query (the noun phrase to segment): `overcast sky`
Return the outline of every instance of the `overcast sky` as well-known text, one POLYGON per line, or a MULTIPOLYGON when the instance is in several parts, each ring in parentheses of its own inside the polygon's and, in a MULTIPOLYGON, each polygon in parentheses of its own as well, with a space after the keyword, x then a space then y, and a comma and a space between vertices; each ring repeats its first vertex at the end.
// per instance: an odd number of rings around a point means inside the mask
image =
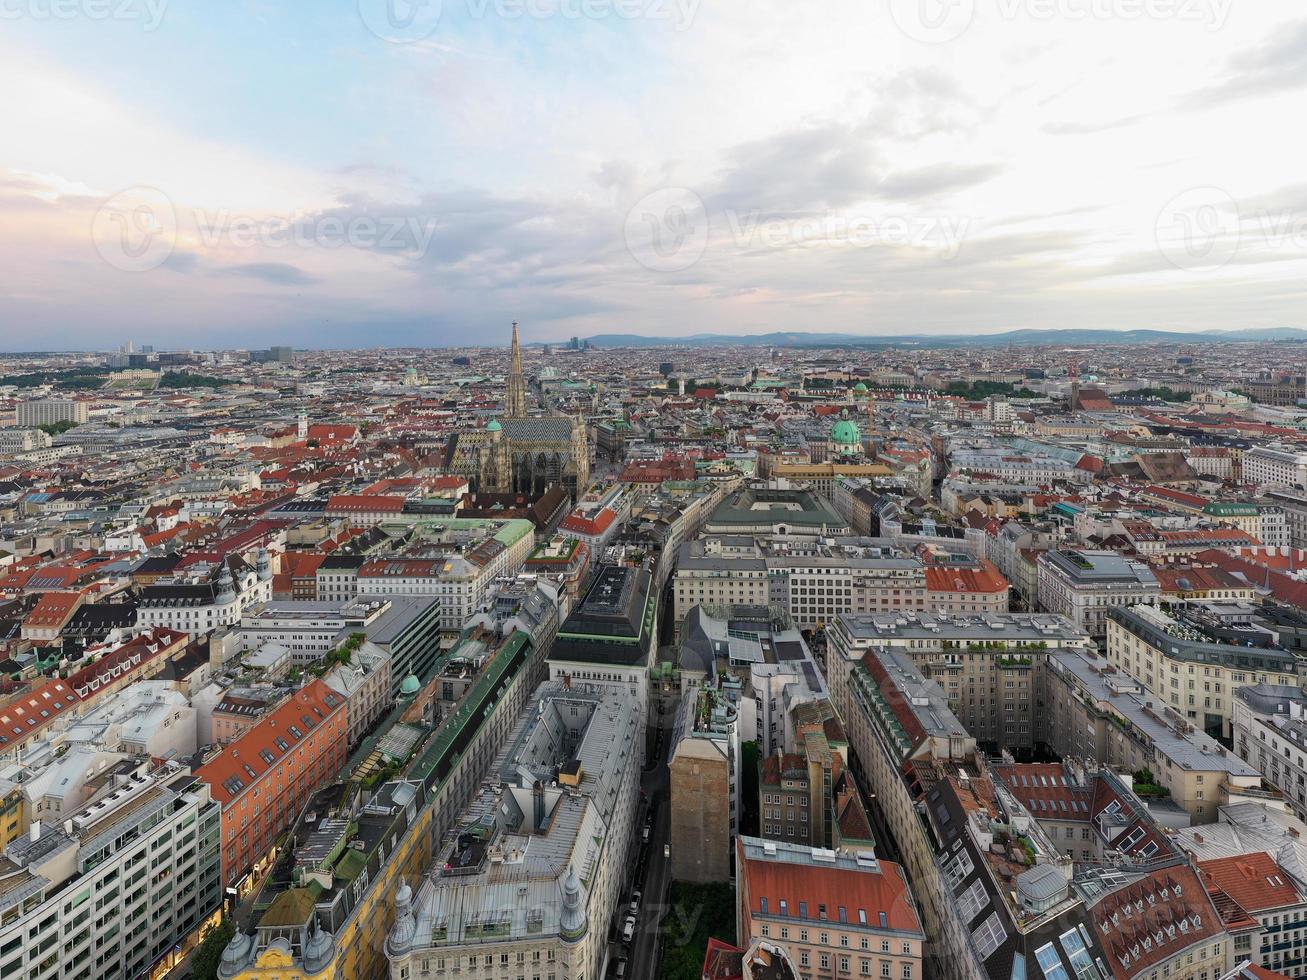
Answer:
POLYGON ((1206 329, 1307 325, 1307 180, 1302 171, 1302 116, 1307 87, 1307 12, 1291 0, 474 0, 317 0, 307 3, 176 0, 0 0, 0 349, 109 348, 128 340, 169 347, 434 345, 505 341, 516 317, 528 341, 617 332, 657 334, 807 330, 884 334, 990 332, 1027 327, 1206 329))

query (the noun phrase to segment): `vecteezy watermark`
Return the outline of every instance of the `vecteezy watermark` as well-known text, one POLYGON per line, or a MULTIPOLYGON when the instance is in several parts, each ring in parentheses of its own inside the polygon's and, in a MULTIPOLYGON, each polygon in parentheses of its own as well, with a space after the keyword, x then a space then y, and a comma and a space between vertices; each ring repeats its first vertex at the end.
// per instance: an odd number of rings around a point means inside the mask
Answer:
POLYGON ((1174 196, 1159 213, 1154 230, 1159 252, 1175 267, 1185 271, 1208 272, 1224 267, 1242 253, 1270 253, 1293 258, 1307 257, 1307 212, 1289 208, 1272 209, 1244 207, 1227 191, 1217 187, 1205 186, 1188 189, 1174 196))
POLYGON ((176 210, 166 194, 154 187, 133 187, 111 196, 99 208, 93 218, 91 232, 94 244, 101 257, 114 268, 131 272, 149 271, 162 265, 173 254, 177 238, 176 210))
POLYGON ((139 21, 146 32, 156 30, 162 21, 170 0, 0 0, 0 20, 67 21, 81 19, 100 21, 139 21))
POLYGON ((655 272, 679 272, 690 268, 702 258, 711 243, 737 251, 830 248, 908 247, 932 251, 944 259, 953 259, 961 249, 971 225, 970 218, 959 215, 894 215, 841 212, 815 212, 787 215, 765 214, 760 210, 743 211, 731 208, 711 212, 699 195, 685 187, 664 188, 642 197, 627 213, 622 231, 628 252, 642 266, 655 272))
POLYGON ((627 213, 623 230, 627 250, 640 265, 654 272, 680 272, 692 267, 703 255, 708 245, 709 227, 707 208, 698 194, 686 188, 672 187, 653 192, 640 199, 627 213))
POLYGON ((284 215, 253 216, 221 210, 209 212, 197 208, 192 214, 198 242, 202 247, 328 249, 351 248, 401 254, 416 258, 425 255, 439 226, 438 218, 408 214, 402 215, 353 214, 348 216, 299 211, 284 215))
POLYGON ((1241 220, 1238 204, 1230 194, 1217 187, 1193 187, 1174 196, 1160 211, 1155 223, 1155 240, 1162 255, 1178 269, 1189 271, 1209 271, 1223 267, 1233 259, 1239 248, 1241 236, 1241 220))
POLYGON ((970 218, 958 215, 893 215, 887 216, 852 213, 825 213, 763 218, 760 211, 745 212, 726 210, 725 216, 732 243, 739 248, 868 248, 878 246, 912 247, 937 251, 942 258, 951 259, 957 255, 970 228, 970 218))
MULTIPOLYGON (((668 23, 677 31, 687 30, 696 15, 700 0, 448 0, 450 13, 456 12, 460 19, 481 20, 493 18, 509 21, 533 20, 600 21, 608 20, 643 21, 668 23)), ((360 16, 367 28, 379 38, 395 43, 415 42, 430 37, 436 30, 445 11, 444 0, 358 0, 360 16)))
POLYGON ((380 39, 394 43, 409 43, 423 40, 431 35, 437 29, 442 13, 442 0, 358 0, 358 10, 364 25, 380 39))
POLYGON ((133 187, 113 195, 102 204, 92 220, 92 238, 97 251, 108 264, 123 271, 138 272, 153 270, 167 262, 180 242, 199 250, 254 249, 358 249, 418 259, 426 254, 440 225, 438 217, 408 213, 388 214, 370 212, 346 213, 295 211, 285 214, 255 214, 197 209, 179 212, 165 193, 154 187, 133 187))
MULTIPOLYGON (((1026 19, 1037 22, 1143 21, 1150 20, 1195 23, 1210 31, 1220 30, 1227 22, 1234 0, 987 0, 986 11, 992 6, 994 15, 1001 20, 1026 19)), ((920 43, 941 44, 955 40, 969 29, 976 17, 978 0, 889 0, 890 15, 899 30, 920 43)))

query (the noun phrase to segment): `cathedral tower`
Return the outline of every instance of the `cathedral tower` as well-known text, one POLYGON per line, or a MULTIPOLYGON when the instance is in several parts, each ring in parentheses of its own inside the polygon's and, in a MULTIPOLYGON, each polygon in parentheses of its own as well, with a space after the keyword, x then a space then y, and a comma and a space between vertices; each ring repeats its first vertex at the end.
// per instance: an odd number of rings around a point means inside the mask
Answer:
POLYGON ((526 418, 526 398, 525 383, 523 375, 517 321, 513 321, 512 328, 511 355, 511 366, 505 400, 505 414, 508 419, 526 418))

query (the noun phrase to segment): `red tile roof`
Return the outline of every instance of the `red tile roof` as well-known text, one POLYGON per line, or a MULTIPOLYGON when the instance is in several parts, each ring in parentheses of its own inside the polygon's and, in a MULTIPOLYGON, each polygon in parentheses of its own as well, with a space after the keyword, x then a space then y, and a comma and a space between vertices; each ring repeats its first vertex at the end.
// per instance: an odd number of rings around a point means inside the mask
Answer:
POLYGON ((574 513, 567 516, 560 524, 560 529, 568 533, 592 536, 601 535, 612 525, 616 518, 616 514, 611 508, 605 507, 592 517, 585 517, 574 513))
POLYGON ((805 903, 811 921, 817 922, 820 907, 825 905, 829 922, 838 923, 837 909, 844 906, 849 922, 858 923, 863 912, 868 925, 879 925, 879 914, 885 913, 888 928, 910 932, 920 932, 922 928, 902 868, 894 862, 880 861, 878 870, 808 865, 748 857, 742 843, 737 843, 737 869, 743 883, 739 893, 748 896, 751 914, 761 914, 761 900, 768 899, 768 915, 779 915, 781 898, 786 900, 788 914, 799 922, 801 903, 805 903))
POLYGON ((925 569, 927 589, 932 592, 961 592, 994 593, 1004 592, 1008 587, 1007 580, 992 563, 985 559, 980 559, 978 568, 949 565, 927 565, 925 569))
POLYGON ((1076 786, 1068 782, 1063 764, 1057 763, 1035 763, 1031 764, 991 765, 991 771, 1036 819, 1089 822, 1093 791, 1089 786, 1076 786))
POLYGON ((1241 855, 1197 862, 1204 882, 1214 884, 1227 894, 1244 909, 1250 912, 1259 912, 1299 904, 1301 900, 1288 874, 1263 850, 1241 855))
MULTIPOLYGON (((345 700, 319 679, 315 679, 237 739, 225 747, 220 754, 196 770, 196 775, 211 785, 212 797, 225 807, 244 793, 261 777, 273 768, 318 726, 336 712, 345 710, 345 700), (302 734, 295 736, 292 726, 302 734), (284 750, 277 740, 286 743, 284 750)), ((319 748, 325 752, 325 744, 319 748)))
MULTIPOLYGON (((156 627, 143 633, 124 644, 99 656, 92 662, 69 675, 68 684, 83 699, 93 696, 101 687, 128 675, 134 674, 158 657, 184 648, 189 640, 189 634, 160 627, 156 627)), ((88 648, 87 655, 95 656, 95 648, 88 648)))
POLYGON ((79 700, 73 690, 63 680, 53 679, 14 698, 0 708, 0 749, 7 748, 19 742, 23 742, 40 731, 58 717, 73 708, 79 700))
POLYGON ((400 513, 403 509, 405 498, 400 496, 378 495, 353 495, 337 494, 330 497, 326 506, 326 512, 362 513, 381 512, 400 513))
POLYGON ((1198 943, 1205 943, 1223 932, 1223 922, 1193 871, 1185 865, 1176 865, 1152 872, 1107 895, 1091 908, 1091 919, 1115 975, 1123 980, 1146 974, 1153 966, 1169 960, 1198 943))
POLYGON ((24 626, 40 628, 61 628, 69 619, 80 604, 83 596, 78 592, 44 592, 24 621, 24 626))

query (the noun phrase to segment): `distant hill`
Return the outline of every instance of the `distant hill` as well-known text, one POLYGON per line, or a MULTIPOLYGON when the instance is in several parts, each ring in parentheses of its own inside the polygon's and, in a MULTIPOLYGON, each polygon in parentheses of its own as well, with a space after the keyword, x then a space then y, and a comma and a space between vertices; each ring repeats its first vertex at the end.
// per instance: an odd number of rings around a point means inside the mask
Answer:
POLYGON ((609 348, 619 347, 718 346, 813 347, 918 347, 1090 345, 1113 344, 1117 345, 1171 343, 1175 344, 1276 341, 1307 341, 1307 330, 1291 327, 1278 327, 1231 331, 1212 331, 1192 332, 1149 329, 1120 331, 1107 329, 1022 329, 993 334, 967 335, 911 335, 889 336, 797 331, 746 335, 707 333, 673 338, 626 334, 603 334, 587 338, 592 347, 609 348))

